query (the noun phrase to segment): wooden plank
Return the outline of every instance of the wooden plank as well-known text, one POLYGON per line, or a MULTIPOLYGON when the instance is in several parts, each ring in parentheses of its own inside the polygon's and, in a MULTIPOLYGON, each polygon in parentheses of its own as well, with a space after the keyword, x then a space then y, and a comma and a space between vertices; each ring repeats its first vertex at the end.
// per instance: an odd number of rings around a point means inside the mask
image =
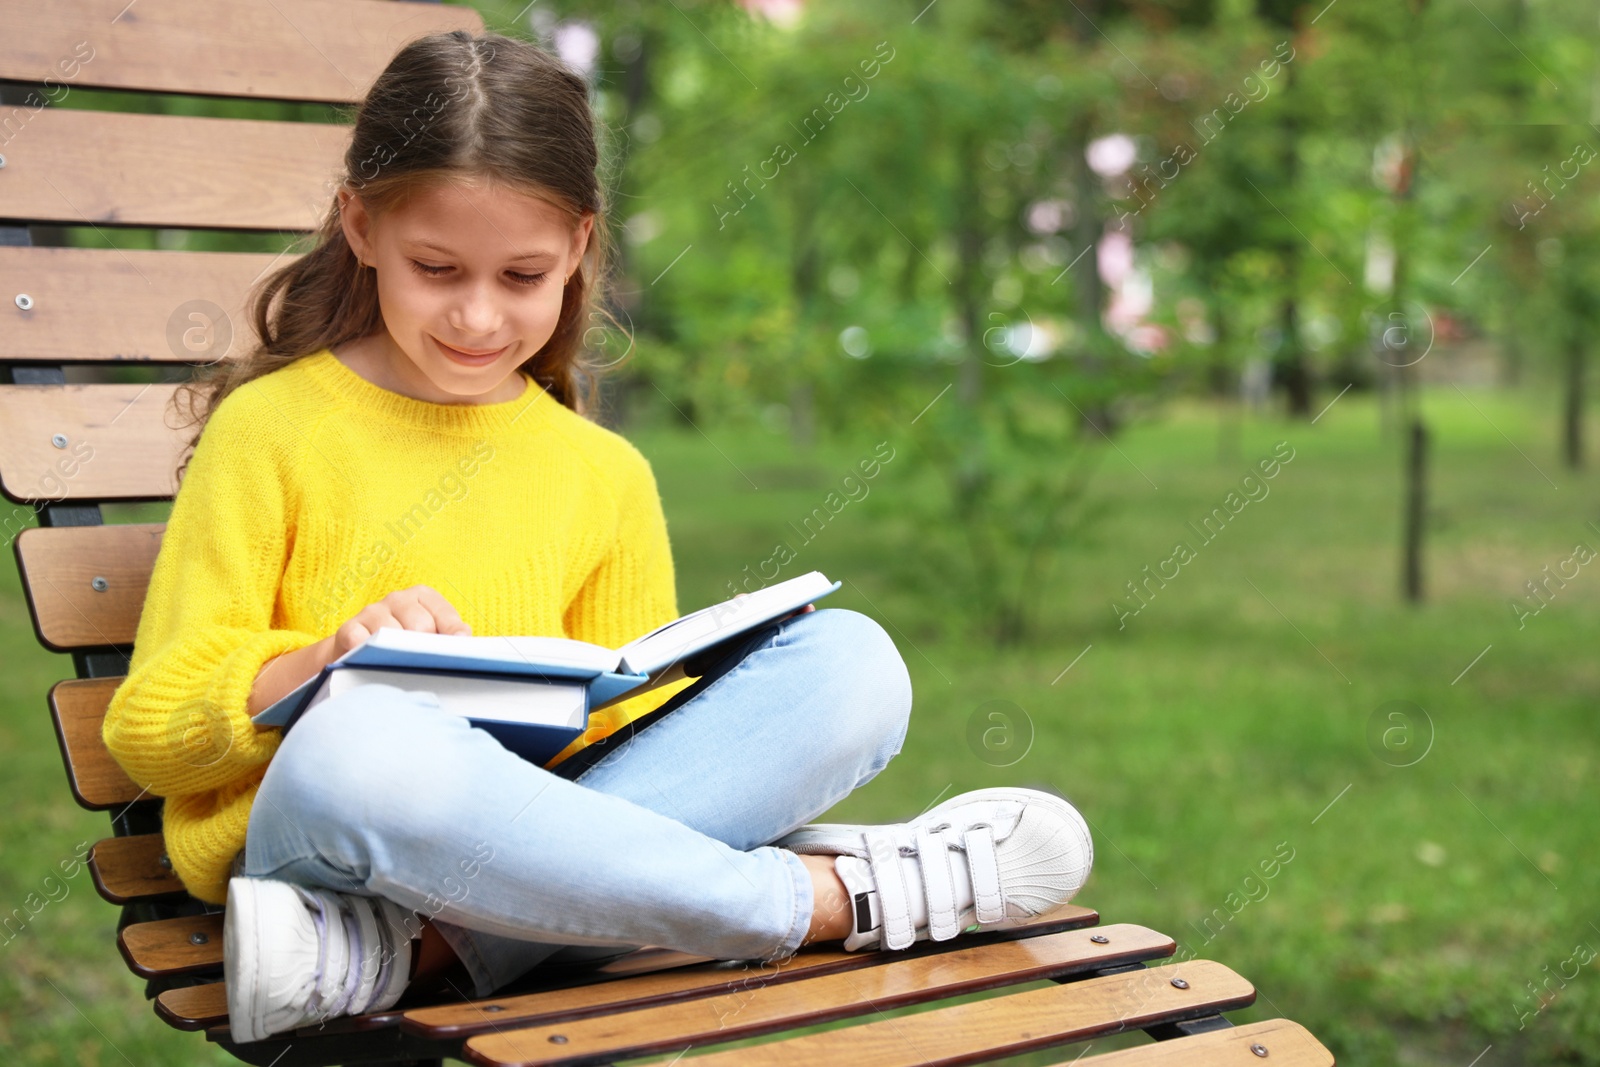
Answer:
MULTIPOLYGON (((198 1030, 225 1026, 228 1012, 226 986, 222 981, 168 990, 157 996, 156 1013, 170 1025, 180 1030, 198 1030)), ((667 950, 646 948, 638 950, 595 970, 594 974, 625 975, 644 972, 651 969, 686 965, 684 961, 695 963, 705 959, 667 950)), ((337 1020, 345 1028, 376 1028, 380 1026, 395 1026, 399 1021, 399 1010, 392 1010, 337 1020)), ((470 1007, 470 1003, 450 1007, 470 1007)))
POLYGON ((157 995, 155 1007, 157 1015, 174 1028, 187 1031, 196 1031, 226 1023, 228 1014, 226 986, 221 982, 168 989, 157 995))
MULTIPOLYGON (((638 967, 638 952, 597 970, 591 983, 464 1003, 425 1007, 406 1011, 402 1025, 408 1032, 439 1039, 463 1037, 488 1031, 583 1017, 737 991, 743 993, 763 986, 882 965, 901 957, 875 952, 850 952, 829 948, 809 948, 781 962, 763 965, 749 961, 712 963, 678 969, 667 969, 623 981, 615 978, 625 968, 638 967)), ((978 943, 1043 935, 1093 925, 1099 918, 1093 910, 1067 905, 1024 928, 944 942, 919 942, 906 951, 908 959, 966 948, 978 943)), ((1161 938, 1140 960, 1166 955, 1172 951, 1170 939, 1161 938)))
POLYGON ((118 946, 130 969, 139 976, 148 978, 169 975, 199 974, 220 971, 223 961, 223 917, 219 912, 201 915, 130 924, 118 931, 118 946))
POLYGON ((127 524, 83 527, 43 527, 24 530, 14 542, 39 641, 56 652, 132 644, 165 524, 127 524))
POLYGON ((292 264, 300 254, 241 253, 0 246, 0 288, 4 338, 0 362, 139 362, 207 364, 240 357, 257 341, 246 303, 250 288, 271 270, 292 264), (17 294, 29 296, 32 305, 25 313, 14 304, 17 294))
MULTIPOLYGON (((169 990, 157 996, 156 1013, 175 1028, 186 1030, 224 1028, 227 1020, 227 997, 225 983, 215 982, 202 985, 169 990)), ((706 958, 658 948, 642 948, 600 967, 578 972, 563 972, 564 980, 613 980, 633 974, 705 962, 706 958)), ((375 1029, 398 1026, 401 1008, 353 1017, 344 1017, 327 1024, 346 1030, 375 1029)), ((325 1028, 321 1025, 298 1031, 302 1033, 315 1033, 325 1028)), ((471 1008, 470 1002, 446 1007, 471 1008)), ((552 987, 560 983, 562 978, 552 978, 552 987)), ((219 1034, 227 1034, 226 1029, 219 1029, 219 1034)))
MULTIPOLYGON (((872 967, 620 1013, 521 1029, 504 1029, 470 1038, 465 1045, 465 1059, 484 1065, 611 1061, 764 1034, 952 996, 1097 969, 1173 949, 1171 938, 1136 926, 1118 925, 1094 930, 1109 941, 1097 944, 1089 931, 1078 930, 1003 942, 973 943, 962 949, 919 958, 894 960, 872 967)), ((1093 980, 999 998, 1007 1002, 1030 996, 1033 1015, 1018 1016, 1037 1034, 1048 1033, 1054 1017, 1081 1001, 1099 1008, 1091 1017, 1101 1027, 1115 1023, 1107 1008, 1136 1013, 1142 1005, 1130 1002, 1126 984, 1116 986, 1120 997, 1085 995, 1093 980)), ((1201 990, 1221 990, 1225 984, 1191 964, 1182 968, 1192 987, 1181 991, 1163 982, 1146 999, 1169 1016, 1181 1006, 1202 1003, 1201 990)), ((783 1063, 879 1063, 866 1048, 847 1042, 814 1056, 809 1049, 788 1054, 783 1063)), ((929 1013, 918 1016, 916 1047, 938 1047, 939 1042, 922 1042, 929 1013)), ((881 1040, 886 1049, 906 1044, 904 1027, 881 1040)), ((978 1016, 971 1017, 974 1026, 947 1025, 951 1033, 984 1029, 978 1016)), ((1233 999, 1249 985, 1238 978, 1230 987, 1233 999)), ((848 1030, 852 1034, 873 1029, 870 1024, 848 1030)), ((760 1054, 759 1049, 740 1049, 737 1055, 760 1054)), ((1027 1046, 1041 1047, 1060 1038, 1027 1046)))
MULTIPOLYGON (((869 1063, 877 1067, 930 1067, 977 1062, 1247 1005, 1256 999, 1251 984, 1221 964, 1195 959, 1184 963, 1098 978, 927 1011, 908 1018, 888 1019, 695 1058, 696 1067, 773 1067, 803 1063, 869 1063), (1185 980, 1185 989, 1169 985, 1172 978, 1185 980)), ((566 1046, 540 1043, 548 1039, 539 1031, 472 1038, 467 1044, 468 1058, 477 1063, 558 1063, 546 1053, 566 1046), (512 1056, 496 1060, 480 1057, 478 1048, 489 1045, 512 1056)))
POLYGON ((96 843, 88 856, 88 865, 98 891, 103 898, 114 904, 123 904, 165 896, 186 894, 186 889, 173 871, 166 856, 162 834, 138 834, 104 839, 96 843))
POLYGON ((0 43, 0 78, 41 83, 40 93, 58 104, 75 87, 104 87, 148 91, 356 103, 401 46, 418 36, 457 29, 482 32, 483 18, 470 7, 388 0, 274 0, 266 4, 218 4, 202 0, 140 0, 136 9, 121 0, 0 0, 0 22, 8 28, 0 43))
POLYGON ((114 384, 0 385, 0 424, 7 428, 0 440, 0 488, 9 499, 18 502, 81 500, 147 500, 171 498, 177 490, 176 470, 193 426, 174 429, 179 420, 171 407, 177 383, 114 384))
POLYGON ((330 209, 351 131, 346 125, 84 111, 49 106, 41 109, 12 109, 12 114, 29 111, 25 126, 5 147, 6 166, 0 169, 0 201, 8 218, 75 224, 87 222, 146 227, 192 227, 256 230, 315 230, 330 209))
POLYGON ((1063 1061, 1055 1067, 1077 1064, 1086 1067, 1256 1067, 1263 1064, 1273 1067, 1332 1067, 1335 1061, 1331 1053, 1301 1025, 1288 1020, 1276 1019, 1184 1038, 1166 1041, 1077 1060, 1063 1061))
POLYGON ((51 688, 48 698, 71 788, 79 804, 91 810, 118 808, 149 795, 148 791, 131 781, 105 748, 101 733, 106 707, 122 677, 61 681, 51 688))

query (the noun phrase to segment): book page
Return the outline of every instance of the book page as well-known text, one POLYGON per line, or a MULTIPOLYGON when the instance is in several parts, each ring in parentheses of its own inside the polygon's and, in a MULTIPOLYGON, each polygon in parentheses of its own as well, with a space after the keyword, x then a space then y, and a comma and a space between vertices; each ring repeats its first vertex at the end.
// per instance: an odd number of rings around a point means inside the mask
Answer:
POLYGON ((795 610, 837 588, 838 583, 830 582, 821 572, 813 571, 694 612, 666 624, 624 645, 620 651, 624 665, 635 671, 653 675, 659 670, 714 644, 795 610))
POLYGON ((355 664, 373 661, 374 653, 392 652, 419 657, 417 665, 424 665, 425 659, 476 660, 489 664, 549 665, 596 672, 616 670, 619 652, 591 643, 563 638, 540 636, 498 636, 452 635, 384 628, 340 659, 355 664))
POLYGON ((386 684, 408 691, 432 693, 439 701, 442 710, 473 720, 486 720, 509 724, 545 725, 580 731, 587 721, 587 687, 581 683, 557 684, 532 680, 479 677, 375 668, 347 668, 335 671, 308 708, 364 684, 386 684))

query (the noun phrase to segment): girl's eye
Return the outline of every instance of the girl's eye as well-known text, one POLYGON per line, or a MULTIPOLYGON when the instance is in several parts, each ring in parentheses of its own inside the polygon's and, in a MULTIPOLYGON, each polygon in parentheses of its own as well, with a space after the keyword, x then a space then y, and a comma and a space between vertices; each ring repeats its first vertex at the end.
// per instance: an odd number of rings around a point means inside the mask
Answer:
MULTIPOLYGON (((431 277, 441 276, 452 268, 427 265, 414 260, 409 260, 413 270, 420 274, 431 277)), ((509 271, 511 277, 519 284, 529 286, 539 284, 548 276, 548 272, 544 272, 534 275, 527 275, 509 271)))

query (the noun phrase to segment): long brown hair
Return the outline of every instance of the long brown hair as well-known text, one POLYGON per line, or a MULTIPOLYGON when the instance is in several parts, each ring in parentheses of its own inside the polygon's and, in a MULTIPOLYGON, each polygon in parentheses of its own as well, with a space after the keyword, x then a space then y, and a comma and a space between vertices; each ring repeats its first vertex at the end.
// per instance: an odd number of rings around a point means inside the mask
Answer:
MULTIPOLYGON (((569 214, 576 226, 585 212, 594 214, 594 226, 583 262, 566 283, 557 324, 547 344, 519 367, 561 403, 583 414, 592 406, 600 370, 585 351, 583 323, 598 310, 611 250, 602 194, 596 128, 584 79, 555 56, 529 42, 491 32, 475 35, 460 30, 418 38, 398 51, 358 106, 341 182, 358 193, 373 219, 403 204, 413 193, 456 177, 483 177, 550 202, 569 214)), ((318 229, 312 249, 255 285, 248 303, 258 342, 243 358, 203 369, 177 390, 198 426, 187 447, 192 452, 210 415, 227 395, 253 380, 318 351, 373 334, 382 327, 375 272, 362 268, 344 236, 336 196, 318 229)))

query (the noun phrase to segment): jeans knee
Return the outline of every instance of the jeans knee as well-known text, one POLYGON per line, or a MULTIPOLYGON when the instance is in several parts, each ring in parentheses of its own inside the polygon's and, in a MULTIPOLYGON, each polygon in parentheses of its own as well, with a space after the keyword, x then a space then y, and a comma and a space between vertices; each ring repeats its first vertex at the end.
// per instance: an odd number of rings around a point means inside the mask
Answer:
POLYGON ((912 689, 906 665, 891 637, 879 623, 864 614, 846 609, 818 609, 812 616, 824 660, 840 680, 841 698, 832 704, 842 720, 838 725, 864 743, 878 745, 887 758, 898 752, 908 730, 912 701, 912 689))
POLYGON ((447 726, 455 717, 441 715, 434 698, 384 685, 362 685, 334 697, 303 714, 286 735, 272 759, 261 787, 289 819, 311 823, 324 812, 391 813, 403 807, 414 792, 414 783, 424 779, 428 759, 424 725, 447 726))

